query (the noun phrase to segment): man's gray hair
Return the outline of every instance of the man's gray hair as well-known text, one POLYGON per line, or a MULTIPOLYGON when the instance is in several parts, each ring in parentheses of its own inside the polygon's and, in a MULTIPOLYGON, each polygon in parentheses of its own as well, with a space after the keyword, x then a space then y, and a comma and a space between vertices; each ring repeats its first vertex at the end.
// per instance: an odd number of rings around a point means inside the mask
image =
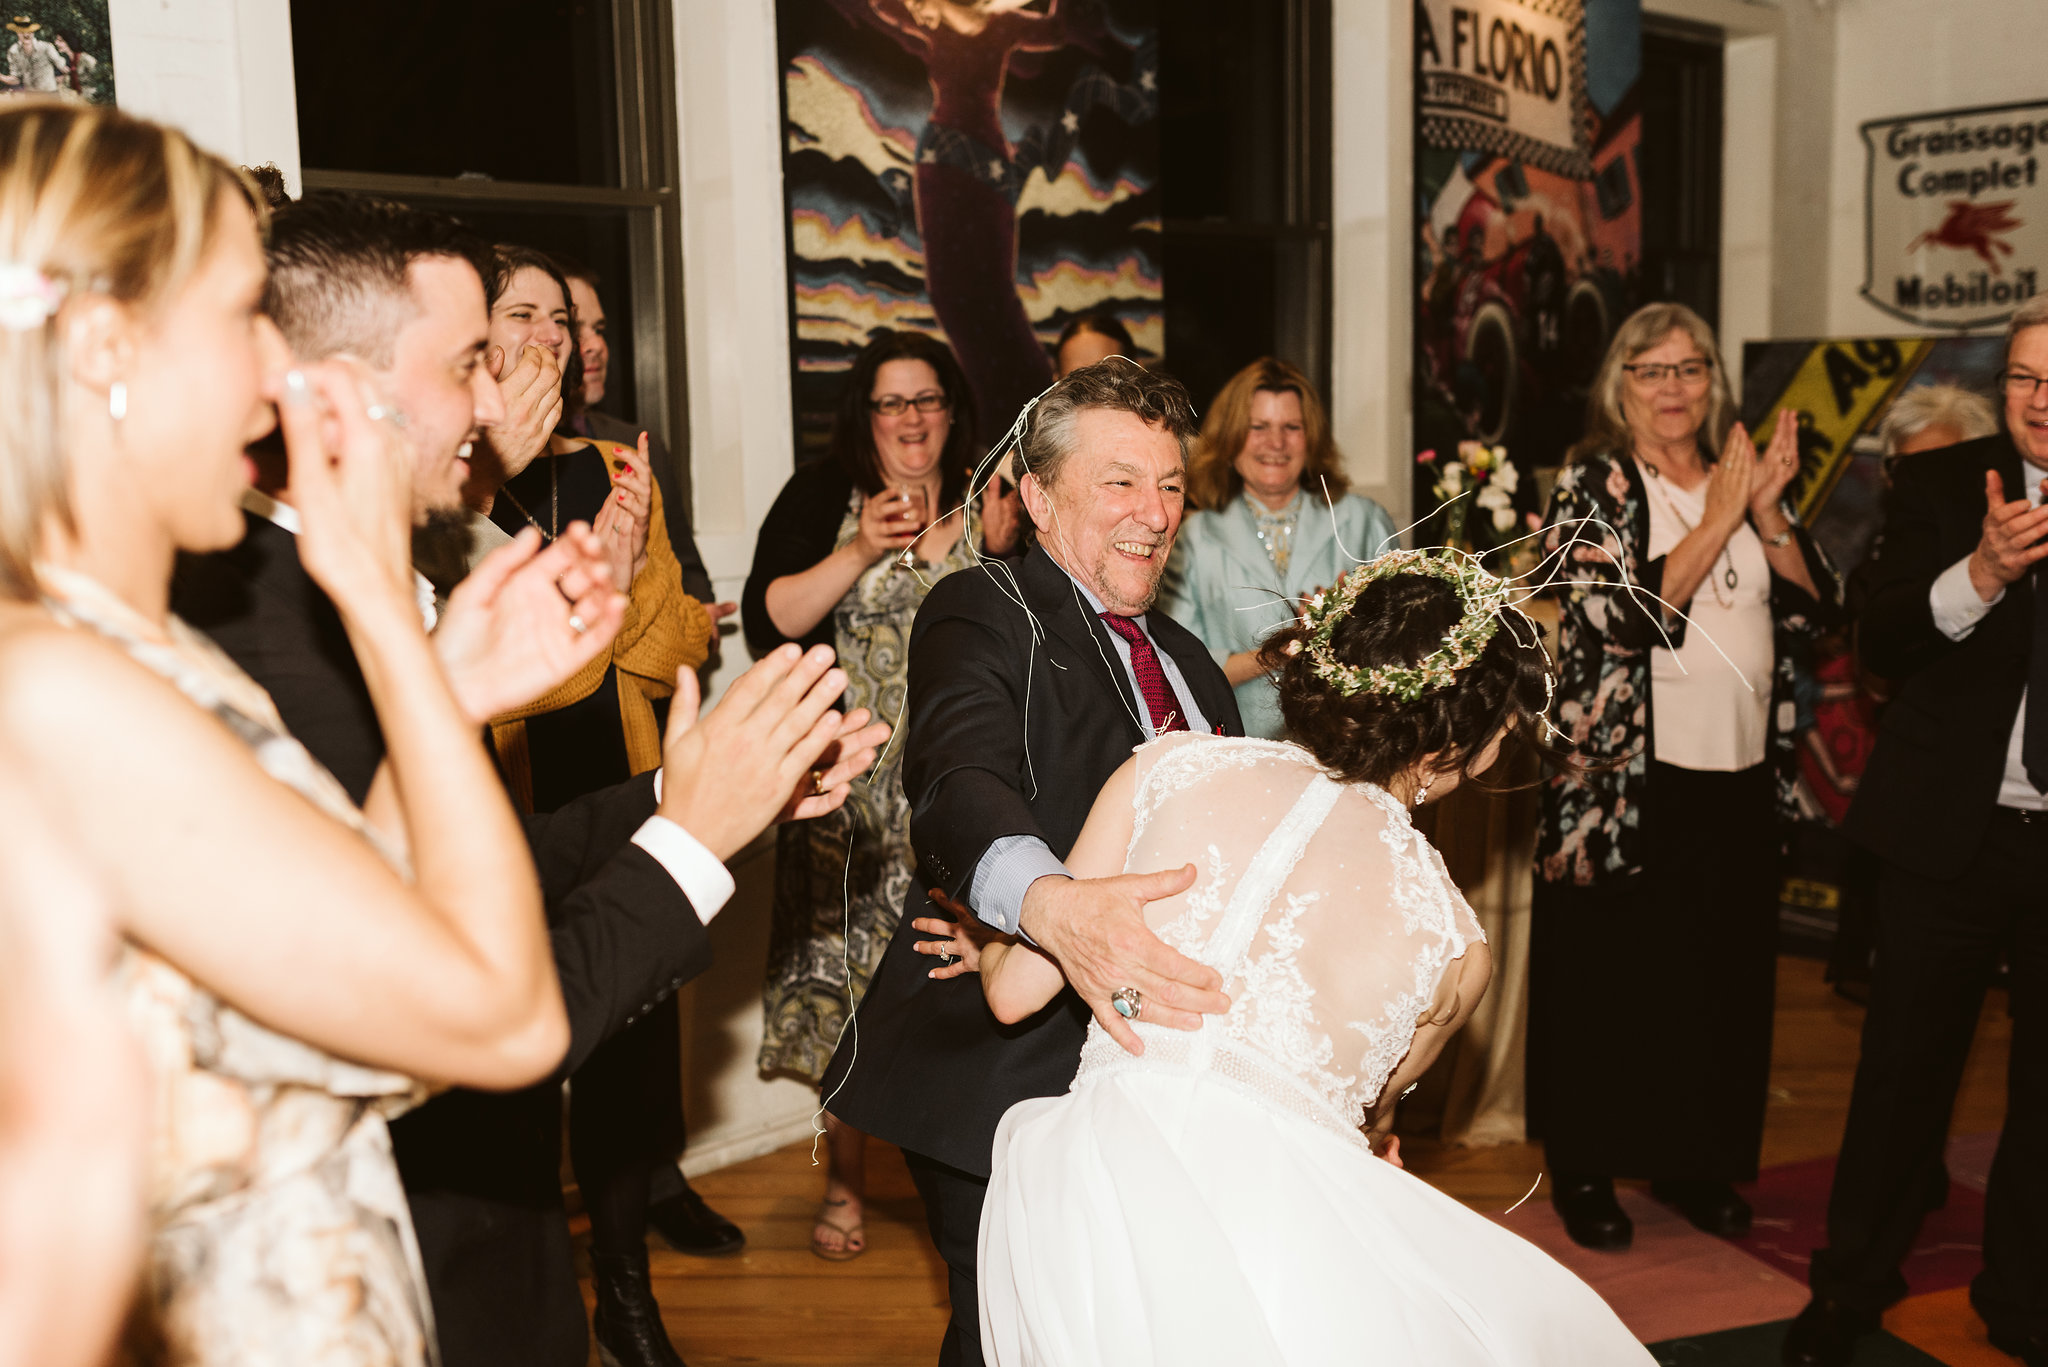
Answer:
POLYGON ((1131 413, 1150 425, 1160 427, 1177 439, 1184 463, 1198 430, 1195 413, 1183 386, 1176 379, 1150 371, 1127 358, 1114 356, 1071 373, 1039 399, 1017 453, 1025 471, 1036 476, 1041 484, 1050 488, 1076 444, 1075 424, 1082 411, 1105 410, 1131 413))
POLYGON ((1893 402, 1883 419, 1878 432, 1884 456, 1895 455, 1902 444, 1929 427, 1941 425, 1955 429, 1959 442, 1993 435, 1999 428, 1998 412, 1989 399, 1980 393, 1954 385, 1933 384, 1911 387, 1893 402))
POLYGON ((2021 332, 2033 327, 2048 326, 2048 295, 2037 294, 2027 300, 2018 307, 2008 324, 2006 354, 2009 359, 2013 343, 2021 332))

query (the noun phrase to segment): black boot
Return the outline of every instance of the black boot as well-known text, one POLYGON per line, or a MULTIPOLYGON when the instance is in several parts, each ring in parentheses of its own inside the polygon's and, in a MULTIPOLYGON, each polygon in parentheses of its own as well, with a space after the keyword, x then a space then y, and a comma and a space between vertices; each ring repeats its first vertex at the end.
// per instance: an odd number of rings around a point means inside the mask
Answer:
POLYGON ((1632 1243, 1633 1223, 1616 1199, 1611 1177, 1561 1173, 1554 1176, 1552 1200, 1574 1242, 1588 1248, 1600 1250, 1626 1250, 1632 1243))
POLYGON ((699 1257, 724 1257, 739 1254, 746 1246, 746 1236, 734 1223, 711 1208, 697 1192, 685 1183, 677 1194, 651 1205, 647 1222, 675 1251, 699 1257))
POLYGON ((643 1251, 637 1254, 592 1254, 596 1304, 593 1326, 603 1367, 687 1367, 668 1339, 651 1286, 647 1254, 643 1251))

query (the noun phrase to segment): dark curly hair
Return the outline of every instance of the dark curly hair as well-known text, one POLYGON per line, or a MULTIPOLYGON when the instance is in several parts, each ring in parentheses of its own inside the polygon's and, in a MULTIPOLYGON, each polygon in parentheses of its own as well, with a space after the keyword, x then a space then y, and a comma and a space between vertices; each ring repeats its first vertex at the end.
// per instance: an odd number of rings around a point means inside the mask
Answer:
MULTIPOLYGON (((1264 660, 1278 665, 1274 676, 1286 732, 1340 782, 1385 785, 1433 754, 1432 771, 1474 777, 1471 767, 1496 736, 1519 737, 1537 749, 1550 665, 1531 628, 1504 623, 1474 662, 1458 672, 1455 683, 1407 702, 1393 695, 1363 691, 1347 697, 1315 674, 1307 649, 1310 630, 1296 622, 1270 636, 1261 649, 1264 660), (1285 653, 1295 640, 1304 647, 1298 655, 1285 653)), ((1398 574, 1363 587, 1352 610, 1337 622, 1330 642, 1339 662, 1365 669, 1389 665, 1412 666, 1437 649, 1465 612, 1457 587, 1441 579, 1420 574, 1398 574)))
POLYGON ((941 509, 950 510, 964 501, 968 481, 977 459, 977 418, 970 387, 949 345, 937 339, 911 330, 877 329, 855 360, 843 387, 831 438, 831 452, 865 496, 879 494, 887 484, 874 441, 870 403, 875 380, 882 366, 893 360, 920 360, 932 368, 948 401, 951 425, 941 456, 941 509))

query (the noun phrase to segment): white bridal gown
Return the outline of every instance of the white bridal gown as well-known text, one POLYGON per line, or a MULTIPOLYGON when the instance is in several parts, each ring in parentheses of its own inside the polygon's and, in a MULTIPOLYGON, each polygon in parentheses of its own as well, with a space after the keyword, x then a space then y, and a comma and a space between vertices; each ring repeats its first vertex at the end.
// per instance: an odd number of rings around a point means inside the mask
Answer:
POLYGON ((1483 934, 1435 852, 1384 790, 1331 782, 1300 747, 1261 740, 1174 736, 1141 748, 1127 870, 1158 870, 1195 862, 1200 876, 1162 938, 1221 971, 1234 1006, 1193 1034, 1138 1023, 1146 1054, 1134 1059, 1093 1024, 1070 1093, 1017 1104, 1000 1124, 979 1242, 982 1334, 991 1367, 1155 1367, 1373 1364, 1377 1367, 1597 1367, 1654 1362, 1601 1299, 1548 1255, 1370 1152, 1358 1127, 1404 1056, 1448 966, 1483 934))

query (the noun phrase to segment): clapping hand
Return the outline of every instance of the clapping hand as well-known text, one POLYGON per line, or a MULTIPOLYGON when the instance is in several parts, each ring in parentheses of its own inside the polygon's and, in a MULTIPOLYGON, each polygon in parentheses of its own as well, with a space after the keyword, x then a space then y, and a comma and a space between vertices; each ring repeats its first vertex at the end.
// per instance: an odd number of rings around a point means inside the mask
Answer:
POLYGON ((852 777, 872 763, 877 735, 886 740, 888 727, 870 724, 864 708, 844 716, 831 708, 848 684, 844 670, 833 667, 832 648, 819 645, 806 652, 787 644, 764 657, 732 684, 718 705, 699 719, 699 690, 693 670, 680 670, 664 747, 664 777, 660 814, 680 825, 722 860, 730 858, 773 821, 821 815, 844 802, 852 777))
POLYGON ((379 597, 412 604, 411 539, 414 459, 411 446, 395 423, 372 420, 362 381, 345 362, 331 361, 298 367, 285 375, 277 411, 289 461, 291 494, 303 526, 298 548, 307 572, 344 612, 359 610, 379 597))
POLYGON ((1744 426, 1739 421, 1731 427, 1719 458, 1709 474, 1702 525, 1716 528, 1724 542, 1742 523, 1757 497, 1759 474, 1759 455, 1744 426))
POLYGON ((488 556, 454 589, 432 639, 459 706, 478 725, 533 701, 570 678, 610 646, 622 622, 627 600, 614 589, 615 578, 596 533, 579 521, 544 548, 538 530, 529 528, 488 556))
POLYGON ((2048 506, 2034 509, 2024 495, 2008 501, 2000 473, 1989 469, 1985 481, 1987 508, 1978 545, 1968 558, 1970 580, 1982 600, 1989 602, 2048 553, 2048 506))
POLYGON ((1798 426, 1796 412, 1788 408, 1780 410, 1768 448, 1753 466, 1750 504, 1750 514, 1762 524, 1765 519, 1776 521, 1784 491, 1799 472, 1798 426))
POLYGON ((603 544, 616 582, 627 591, 645 564, 652 506, 652 480, 648 433, 640 433, 636 462, 623 461, 604 505, 591 525, 603 544))

